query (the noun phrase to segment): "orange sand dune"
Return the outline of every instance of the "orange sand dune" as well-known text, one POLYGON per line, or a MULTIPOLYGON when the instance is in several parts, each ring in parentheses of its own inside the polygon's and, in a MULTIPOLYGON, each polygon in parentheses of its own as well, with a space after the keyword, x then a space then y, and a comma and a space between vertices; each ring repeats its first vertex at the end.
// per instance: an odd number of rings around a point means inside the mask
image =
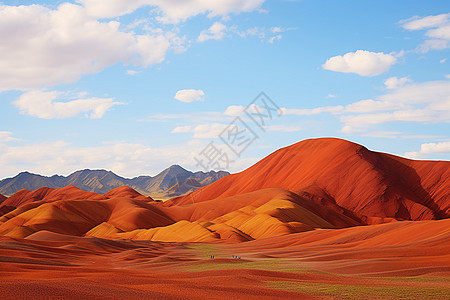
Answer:
POLYGON ((371 151, 360 145, 339 139, 331 138, 322 138, 303 141, 275 152, 241 173, 229 175, 208 186, 199 189, 188 195, 169 200, 166 205, 181 205, 191 203, 193 198, 198 202, 237 195, 265 188, 284 188, 349 216, 356 215, 362 222, 369 223, 373 220, 377 222, 382 218, 405 220, 424 220, 450 217, 450 161, 414 161, 386 154, 371 151))

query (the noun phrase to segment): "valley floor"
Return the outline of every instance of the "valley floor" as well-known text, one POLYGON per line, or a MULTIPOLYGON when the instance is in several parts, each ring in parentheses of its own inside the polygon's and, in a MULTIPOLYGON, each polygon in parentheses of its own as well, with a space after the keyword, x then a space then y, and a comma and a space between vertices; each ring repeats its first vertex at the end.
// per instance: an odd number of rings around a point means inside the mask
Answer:
POLYGON ((0 236, 0 299, 277 299, 448 299, 450 295, 450 256, 449 219, 440 221, 405 222, 331 230, 319 230, 233 244, 171 243, 76 237, 44 232, 33 239, 19 239, 0 236), (407 234, 408 230, 422 230, 428 238, 416 237, 412 241, 401 234, 393 236, 394 232, 407 234))

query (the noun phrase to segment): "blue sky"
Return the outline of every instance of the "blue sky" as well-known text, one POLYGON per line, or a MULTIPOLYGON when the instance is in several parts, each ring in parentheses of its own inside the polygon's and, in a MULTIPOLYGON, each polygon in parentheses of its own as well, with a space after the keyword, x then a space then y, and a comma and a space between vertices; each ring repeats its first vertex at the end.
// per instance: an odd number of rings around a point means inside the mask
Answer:
MULTIPOLYGON (((217 1, 133 0, 82 0, 78 1, 0 1, 0 179, 25 170, 46 175, 67 174, 82 168, 101 168, 111 170, 122 176, 153 175, 175 162, 191 170, 203 169, 197 162, 212 141, 216 150, 227 154, 228 160, 220 166, 232 172, 243 170, 275 150, 307 138, 339 137, 362 144, 370 149, 417 159, 450 159, 450 1, 303 1, 225 0, 217 1), (243 111, 262 90, 280 107, 281 115, 266 120, 265 131, 260 130, 243 111), (238 157, 220 138, 237 116, 258 135, 238 157)), ((265 111, 263 107, 256 102, 248 111, 265 111)))

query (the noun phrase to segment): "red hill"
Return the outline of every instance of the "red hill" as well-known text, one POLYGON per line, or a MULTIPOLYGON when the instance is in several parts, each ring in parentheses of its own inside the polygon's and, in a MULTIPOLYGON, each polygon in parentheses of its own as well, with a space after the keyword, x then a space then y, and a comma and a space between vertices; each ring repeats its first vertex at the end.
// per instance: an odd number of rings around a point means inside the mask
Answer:
POLYGON ((110 198, 119 197, 123 197, 135 199, 140 200, 147 200, 145 201, 154 200, 150 197, 148 197, 144 196, 133 189, 129 187, 125 186, 121 186, 114 189, 104 194, 105 197, 110 198))
POLYGON ((450 217, 450 161, 414 161, 383 153, 373 152, 358 144, 335 138, 321 138, 303 141, 276 151, 243 172, 227 176, 208 186, 199 189, 190 194, 170 200, 165 204, 169 206, 190 204, 194 200, 200 202, 242 194, 266 188, 280 188, 285 189, 365 223, 380 223, 392 220, 426 220, 450 217))
POLYGON ((58 189, 54 189, 46 187, 43 187, 33 191, 29 191, 25 189, 19 191, 8 198, 0 204, 0 209, 3 209, 4 213, 11 211, 18 207, 22 205, 39 201, 50 202, 61 200, 71 200, 82 199, 97 200, 106 199, 105 196, 90 192, 82 191, 74 186, 70 185, 63 188, 58 189))

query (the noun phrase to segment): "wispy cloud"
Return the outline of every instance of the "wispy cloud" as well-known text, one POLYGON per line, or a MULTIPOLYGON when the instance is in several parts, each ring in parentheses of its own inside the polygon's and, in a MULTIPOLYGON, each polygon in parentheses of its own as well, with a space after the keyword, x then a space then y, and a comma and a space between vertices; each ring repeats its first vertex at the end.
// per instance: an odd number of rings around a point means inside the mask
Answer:
POLYGON ((402 27, 408 30, 426 30, 425 35, 427 39, 423 43, 417 47, 416 51, 421 53, 425 53, 431 50, 441 50, 446 49, 450 47, 450 13, 445 13, 447 14, 433 15, 422 17, 416 16, 412 18, 405 20, 401 21, 400 23, 402 27))

